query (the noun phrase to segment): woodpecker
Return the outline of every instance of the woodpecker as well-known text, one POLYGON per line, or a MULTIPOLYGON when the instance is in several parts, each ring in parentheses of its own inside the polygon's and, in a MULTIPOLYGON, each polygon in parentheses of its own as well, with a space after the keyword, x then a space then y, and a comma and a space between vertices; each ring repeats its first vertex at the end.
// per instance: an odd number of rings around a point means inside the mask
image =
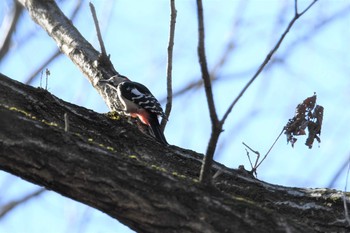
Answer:
POLYGON ((118 74, 106 80, 104 79, 105 80, 100 79, 98 82, 104 94, 106 103, 111 111, 121 112, 123 107, 121 102, 117 94, 116 88, 118 84, 124 81, 131 81, 126 77, 119 74, 118 74))
MULTIPOLYGON (((147 87, 142 84, 135 82, 133 82, 126 78, 122 81, 118 83, 116 80, 116 76, 114 76, 109 79, 105 80, 100 80, 99 82, 105 83, 111 88, 109 92, 109 96, 113 98, 118 98, 121 104, 122 109, 117 110, 122 110, 125 114, 130 116, 134 118, 138 118, 141 122, 149 127, 154 137, 160 142, 167 145, 168 144, 162 131, 161 131, 158 119, 158 116, 165 118, 167 118, 160 104, 147 87)), ((116 111, 116 106, 114 106, 113 101, 109 100, 113 106, 116 111)), ((124 77, 123 75, 118 77, 124 77)))

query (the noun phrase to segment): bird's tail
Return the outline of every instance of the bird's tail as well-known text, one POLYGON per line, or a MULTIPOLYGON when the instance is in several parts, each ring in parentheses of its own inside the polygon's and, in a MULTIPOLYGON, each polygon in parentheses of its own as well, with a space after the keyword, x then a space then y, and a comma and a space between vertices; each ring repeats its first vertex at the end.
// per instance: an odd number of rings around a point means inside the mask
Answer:
POLYGON ((166 145, 168 145, 168 144, 164 135, 161 129, 160 128, 159 122, 157 116, 151 116, 150 119, 150 128, 152 132, 154 137, 160 142, 166 145))

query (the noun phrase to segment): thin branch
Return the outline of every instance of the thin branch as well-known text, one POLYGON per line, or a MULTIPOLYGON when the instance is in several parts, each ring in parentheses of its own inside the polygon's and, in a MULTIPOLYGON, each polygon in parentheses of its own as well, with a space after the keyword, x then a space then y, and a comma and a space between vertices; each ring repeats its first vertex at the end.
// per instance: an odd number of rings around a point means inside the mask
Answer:
POLYGON ((207 65, 204 40, 205 36, 204 29, 203 8, 202 4, 202 0, 197 0, 197 4, 198 24, 198 32, 199 30, 198 37, 199 35, 198 44, 198 54, 200 66, 202 74, 202 78, 204 83, 205 90, 210 116, 212 123, 212 125, 216 125, 218 123, 218 119, 215 107, 210 77, 207 65))
POLYGON ((299 18, 301 16, 309 10, 318 0, 314 0, 313 2, 300 13, 297 14, 299 18))
MULTIPOLYGON (((218 120, 215 108, 212 90, 211 87, 211 82, 207 67, 205 55, 204 42, 204 34, 203 11, 202 0, 197 0, 198 24, 199 35, 198 50, 199 61, 201 66, 203 80, 210 114, 210 118, 212 123, 212 130, 205 157, 204 157, 199 179, 203 183, 209 183, 210 177, 209 173, 213 159, 218 140, 222 131, 222 127, 231 111, 238 101, 249 87, 259 75, 263 70, 267 64, 270 60, 272 56, 278 49, 285 37, 296 21, 300 16, 306 12, 305 10, 300 14, 295 14, 294 18, 292 19, 284 32, 273 49, 269 53, 263 62, 260 66, 258 70, 232 103, 227 110, 223 117, 220 121, 218 120)), ((255 168, 259 167, 262 161, 264 161, 267 155, 271 150, 276 141, 262 160, 255 168)), ((308 9, 314 4, 316 0, 308 6, 310 7, 305 8, 308 9)), ((253 170, 254 173, 254 167, 253 170)))
POLYGON ((251 169, 253 169, 253 165, 251 159, 250 160, 249 150, 248 152, 247 148, 245 148, 247 156, 251 166, 251 169))
MULTIPOLYGON (((213 68, 209 71, 209 75, 212 83, 218 80, 219 79, 217 75, 222 67, 227 63, 229 56, 236 47, 235 45, 236 43, 235 39, 236 31, 241 22, 243 14, 245 11, 248 1, 244 0, 242 0, 237 8, 236 13, 235 11, 234 15, 238 15, 232 23, 232 26, 230 36, 227 41, 227 43, 224 47, 224 51, 223 52, 217 61, 213 66, 213 68)), ((175 92, 174 91, 173 97, 176 97, 185 93, 189 91, 189 90, 201 88, 203 84, 203 78, 199 78, 193 81, 192 81, 185 86, 175 92)), ((160 101, 163 102, 166 100, 165 99, 160 101)))
POLYGON ((38 196, 43 193, 46 189, 44 188, 39 188, 39 189, 19 199, 15 201, 12 201, 1 207, 0 212, 0 218, 2 218, 12 210, 17 207, 21 204, 22 204, 31 199, 34 197, 38 196))
POLYGON ((294 5, 295 15, 299 14, 298 13, 298 1, 296 0, 294 1, 294 5))
POLYGON ((17 24, 20 16, 23 10, 23 7, 15 0, 13 2, 13 7, 12 11, 5 16, 5 18, 2 23, 1 28, 1 35, 2 35, 0 39, 0 61, 6 55, 10 48, 12 34, 14 33, 17 24))
POLYGON ((65 124, 64 131, 67 132, 69 131, 69 118, 68 113, 64 113, 64 124, 65 122, 64 126, 65 124))
POLYGON ((256 169, 257 171, 257 169, 267 157, 267 156, 271 151, 274 146, 284 131, 285 129, 283 128, 281 132, 269 149, 265 155, 264 155, 263 159, 259 162, 260 156, 260 152, 253 149, 249 146, 246 143, 242 142, 244 146, 245 146, 251 151, 257 155, 254 166, 252 164, 249 154, 248 150, 246 148, 247 155, 252 168, 252 170, 248 173, 255 174, 256 177, 257 175, 256 169))
MULTIPOLYGON (((32 84, 35 79, 35 78, 39 77, 38 74, 43 70, 52 62, 58 57, 62 54, 58 48, 56 48, 56 49, 52 55, 42 64, 30 75, 28 77, 24 83, 28 85, 32 84)), ((70 17, 71 20, 73 21, 77 15, 77 14, 81 8, 82 1, 80 0, 76 3, 76 4, 71 16, 70 17)))
POLYGON ((236 9, 234 13, 234 19, 232 23, 232 27, 230 31, 230 35, 227 41, 227 43, 224 47, 224 50, 220 57, 217 61, 215 65, 213 67, 210 72, 211 81, 217 80, 218 78, 218 73, 221 68, 227 63, 229 57, 232 53, 233 51, 236 47, 236 38, 238 26, 242 23, 243 16, 246 11, 246 7, 248 3, 249 2, 245 0, 241 0, 236 9))
MULTIPOLYGON (((326 187, 329 188, 333 188, 335 183, 339 178, 345 170, 347 167, 349 162, 349 158, 346 158, 344 162, 342 163, 340 168, 337 169, 337 173, 333 175, 333 177, 326 187)), ((350 152, 349 155, 350 157, 350 152)))
MULTIPOLYGON (((263 70, 270 60, 273 55, 278 49, 287 34, 299 17, 307 11, 317 0, 315 0, 300 14, 296 14, 291 21, 273 49, 269 53, 263 62, 260 66, 258 70, 251 79, 242 90, 236 98, 229 107, 223 117, 219 122, 215 108, 211 86, 211 82, 206 63, 204 44, 204 32, 203 13, 202 0, 197 0, 198 23, 199 31, 199 40, 198 51, 200 63, 201 64, 202 76, 204 83, 206 95, 210 113, 210 117, 212 122, 212 130, 211 135, 205 157, 204 157, 201 169, 200 176, 200 181, 203 183, 209 183, 210 178, 209 173, 213 159, 218 140, 222 130, 225 121, 235 105, 249 87, 259 75, 263 70)), ((256 168, 264 161, 281 134, 280 134, 272 146, 262 160, 251 172, 255 172, 256 168)))
POLYGON ((296 14, 290 22, 278 41, 274 47, 269 53, 262 63, 257 71, 250 80, 241 91, 237 97, 234 100, 227 110, 222 119, 221 122, 223 124, 232 110, 233 108, 241 97, 242 97, 245 92, 260 74, 269 62, 271 58, 278 49, 291 28, 300 16, 304 14, 317 0, 314 0, 302 13, 298 14, 296 14))
POLYGON ((217 144, 218 139, 221 132, 221 126, 219 122, 215 107, 210 77, 208 70, 205 52, 205 47, 204 40, 205 36, 204 29, 203 8, 201 0, 197 0, 198 27, 198 32, 199 30, 198 37, 199 35, 198 44, 198 54, 200 66, 201 67, 202 77, 204 84, 207 101, 212 125, 212 132, 210 140, 207 148, 206 155, 203 159, 200 175, 200 182, 208 184, 211 178, 209 172, 211 165, 213 161, 213 158, 217 144))
POLYGON ((118 76, 118 73, 114 68, 112 63, 110 59, 110 55, 107 55, 107 54, 104 43, 102 37, 101 32, 98 21, 94 5, 90 2, 89 4, 90 8, 93 18, 96 30, 97 35, 101 50, 101 52, 98 57, 98 65, 101 66, 111 67, 113 69, 113 73, 117 74, 118 76))
POLYGON ((245 143, 243 142, 241 143, 245 146, 251 151, 257 155, 257 156, 254 166, 252 163, 250 159, 249 152, 247 151, 248 158, 252 168, 252 171, 257 165, 257 163, 260 158, 260 154, 259 152, 254 150, 249 146, 245 143))
MULTIPOLYGON (((253 173, 254 171, 255 173, 257 169, 262 163, 266 158, 267 156, 270 152, 280 137, 284 131, 284 127, 281 132, 274 142, 271 146, 267 152, 264 156, 263 158, 259 163, 255 165, 253 173)), ((255 162, 257 163, 257 161, 255 162)))
POLYGON ((167 122, 169 118, 172 107, 173 92, 172 91, 172 69, 173 49, 174 44, 175 28, 177 13, 177 11, 175 7, 175 0, 170 0, 171 10, 170 28, 170 32, 168 48, 168 55, 167 76, 167 102, 165 110, 165 114, 168 118, 163 118, 161 122, 161 129, 163 132, 166 126, 167 122))
POLYGON ((347 205, 347 196, 346 196, 348 180, 349 176, 350 166, 350 156, 349 154, 348 165, 347 171, 346 175, 345 184, 343 195, 343 199, 344 209, 345 220, 347 221, 348 225, 350 225, 350 219, 348 210, 347 205))
POLYGON ((54 53, 51 55, 49 57, 46 61, 42 64, 31 74, 28 77, 24 83, 28 85, 32 84, 37 77, 39 77, 38 74, 42 72, 46 67, 58 57, 63 54, 58 50, 60 49, 56 49, 54 53))
POLYGON ((90 8, 93 18, 97 34, 97 35, 101 50, 101 53, 103 57, 107 57, 107 55, 104 43, 102 37, 98 21, 95 8, 93 4, 90 2, 89 4, 90 8))
MULTIPOLYGON (((182 95, 193 89, 197 89, 201 87, 203 85, 203 81, 202 79, 198 79, 189 83, 185 86, 180 89, 175 91, 173 94, 174 98, 178 96, 182 95)), ((348 9, 343 7, 340 11, 326 19, 322 21, 315 26, 315 30, 317 29, 321 29, 323 25, 323 23, 329 23, 336 19, 340 18, 344 15, 348 13, 348 9)), ((311 33, 309 32, 301 39, 296 40, 290 44, 290 45, 281 56, 282 57, 295 47, 300 42, 307 39, 314 38, 313 37, 315 33, 311 33)), ((216 75, 212 75, 214 70, 220 65, 220 60, 225 59, 224 57, 226 52, 228 52, 229 51, 224 51, 224 53, 217 64, 215 64, 213 69, 210 71, 211 81, 213 82, 218 80, 219 79, 216 75)), ((232 40, 227 43, 226 48, 229 48, 230 44, 232 44, 232 40)), ((306 12, 305 10, 301 13, 300 13, 298 17, 299 17, 306 12)), ((315 1, 306 8, 309 8, 317 1, 315 1)), ((165 98, 160 101, 164 103, 165 99, 165 98)), ((243 11, 240 11, 235 14, 241 13, 243 11)), ((242 2, 247 3, 247 0, 242 2)), ((239 8, 241 9, 245 7, 244 6, 239 8)), ((272 62, 271 64, 270 62, 270 68, 271 66, 272 62)), ((235 76, 233 75, 228 75, 231 76, 235 76)), ((235 22, 235 24, 237 23, 239 22, 235 22)), ((246 72, 248 71, 244 71, 244 73, 246 72)))
POLYGON ((48 90, 48 77, 50 76, 50 72, 49 69, 46 68, 45 73, 45 79, 46 83, 45 84, 45 90, 48 90))

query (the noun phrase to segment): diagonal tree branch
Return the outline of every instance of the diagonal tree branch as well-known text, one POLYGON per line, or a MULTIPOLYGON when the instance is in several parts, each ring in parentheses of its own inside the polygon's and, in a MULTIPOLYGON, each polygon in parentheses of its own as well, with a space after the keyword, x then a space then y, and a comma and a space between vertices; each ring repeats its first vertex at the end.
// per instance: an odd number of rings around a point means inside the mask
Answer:
MULTIPOLYGON (((24 83, 26 84, 30 84, 36 79, 34 78, 40 77, 37 75, 44 70, 49 64, 62 54, 59 50, 60 49, 55 49, 57 50, 53 52, 44 63, 39 66, 34 72, 30 74, 24 83)), ((72 14, 69 19, 73 22, 78 13, 81 8, 82 0, 78 0, 80 1, 77 1, 76 5, 72 14)))
POLYGON ((155 142, 152 138, 140 133, 135 126, 126 123, 124 119, 113 120, 89 110, 63 101, 40 88, 33 88, 12 80, 0 74, 0 164, 0 169, 73 199, 86 204, 102 211, 139 232, 259 232, 263 233, 286 232, 346 232, 350 229, 345 222, 335 222, 343 217, 343 192, 324 189, 306 189, 290 188, 268 184, 214 162, 212 168, 213 173, 220 171, 214 182, 215 187, 202 185, 197 179, 202 156, 192 151, 172 146, 164 146, 155 142), (70 128, 68 132, 64 130, 64 113, 69 114, 70 128))
POLYGON ((56 43, 61 52, 68 56, 71 60, 89 80, 90 82, 107 103, 107 99, 105 94, 97 83, 101 79, 105 79, 118 74, 112 64, 99 63, 99 57, 100 53, 87 41, 73 25, 71 21, 65 16, 54 1, 38 0, 18 0, 27 10, 34 21, 41 26, 56 43))

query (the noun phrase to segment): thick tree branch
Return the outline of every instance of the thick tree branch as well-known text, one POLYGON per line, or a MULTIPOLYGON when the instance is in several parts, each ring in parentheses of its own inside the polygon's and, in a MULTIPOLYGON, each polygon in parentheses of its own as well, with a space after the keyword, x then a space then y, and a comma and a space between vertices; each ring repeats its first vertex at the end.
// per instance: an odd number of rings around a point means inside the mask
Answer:
POLYGON ((343 218, 343 209, 342 192, 327 190, 287 188, 268 184, 255 179, 244 172, 229 169, 214 162, 211 173, 220 170, 220 174, 214 181, 214 186, 202 186, 197 179, 202 156, 190 151, 172 146, 168 147, 159 144, 150 137, 144 135, 134 126, 121 117, 115 120, 87 109, 70 104, 61 100, 42 89, 24 85, 0 75, 0 169, 21 177, 29 181, 100 210, 113 217, 139 232, 236 232, 308 232, 322 231, 345 232, 349 230, 347 223, 336 221, 343 218), (64 130, 64 113, 69 114, 70 128, 69 133, 64 130))
MULTIPOLYGON (((24 83, 26 84, 30 84, 33 83, 34 79, 40 76, 37 75, 39 74, 53 61, 62 54, 59 50, 60 49, 56 49, 46 60, 46 61, 41 64, 35 71, 30 74, 24 83)), ((74 8, 72 15, 70 16, 70 20, 73 22, 78 13, 81 8, 82 2, 82 0, 80 0, 76 2, 76 6, 74 8)))
POLYGON ((42 27, 56 43, 61 52, 67 55, 71 60, 81 71, 88 79, 103 98, 107 102, 105 94, 97 83, 101 79, 106 79, 114 75, 118 74, 111 63, 99 63, 99 59, 100 53, 93 48, 91 44, 87 41, 73 25, 71 21, 63 14, 54 1, 40 0, 18 0, 27 10, 34 21, 42 27))
MULTIPOLYGON (((98 209, 115 218, 137 231, 144 232, 220 232, 314 232, 319 231, 348 232, 349 228, 346 223, 338 220, 343 218, 342 192, 327 190, 316 190, 289 188, 267 184, 251 177, 244 171, 234 171, 212 161, 213 166, 209 166, 209 172, 218 174, 213 182, 213 186, 203 186, 197 179, 202 157, 194 152, 171 146, 165 147, 142 133, 120 116, 115 120, 63 101, 44 90, 26 86, 0 75, 0 169, 6 171, 98 209), (64 114, 69 114, 69 131, 65 130, 64 114)), ((33 19, 41 25, 57 43, 59 47, 81 70, 94 85, 100 78, 107 78, 117 73, 112 66, 97 63, 99 54, 80 34, 64 16, 53 1, 35 0, 20 0, 30 13, 33 19)))

